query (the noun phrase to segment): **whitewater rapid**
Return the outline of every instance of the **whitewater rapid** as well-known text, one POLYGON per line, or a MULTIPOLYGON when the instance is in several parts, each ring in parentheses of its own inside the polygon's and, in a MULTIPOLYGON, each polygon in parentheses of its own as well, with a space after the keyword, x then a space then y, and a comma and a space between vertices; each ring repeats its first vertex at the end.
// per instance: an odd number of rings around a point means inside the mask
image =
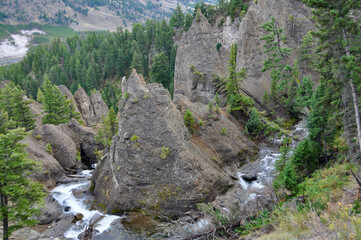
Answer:
POLYGON ((90 203, 85 203, 88 201, 86 195, 79 196, 75 196, 74 193, 78 190, 89 189, 90 185, 90 179, 92 174, 92 170, 85 170, 77 175, 85 179, 72 183, 66 184, 62 184, 52 190, 52 195, 57 202, 61 205, 62 209, 65 214, 73 214, 74 216, 79 213, 83 215, 83 219, 80 221, 78 221, 64 233, 64 237, 70 239, 77 240, 79 235, 84 231, 91 221, 96 214, 98 219, 100 214, 100 221, 96 222, 93 228, 97 233, 101 233, 108 229, 113 221, 120 218, 119 216, 104 214, 96 210, 89 210, 90 206, 90 203))

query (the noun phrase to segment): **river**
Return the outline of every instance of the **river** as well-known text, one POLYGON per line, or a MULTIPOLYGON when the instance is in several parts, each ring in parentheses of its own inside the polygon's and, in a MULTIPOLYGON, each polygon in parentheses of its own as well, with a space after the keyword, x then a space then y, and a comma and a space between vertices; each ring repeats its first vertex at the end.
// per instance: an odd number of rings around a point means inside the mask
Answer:
MULTIPOLYGON (((221 212, 226 215, 230 210, 230 205, 237 201, 242 206, 256 203, 269 194, 269 190, 275 175, 275 161, 280 157, 279 148, 283 139, 277 139, 270 142, 264 142, 259 144, 259 160, 243 165, 238 171, 238 178, 236 185, 233 190, 218 199, 221 204, 221 212), (254 181, 247 181, 242 177, 249 172, 256 175, 257 179, 254 181), (226 201, 229 201, 229 205, 227 205, 226 201)), ((53 197, 58 201, 62 208, 64 213, 75 215, 80 213, 84 216, 82 221, 78 221, 69 228, 64 234, 64 238, 77 240, 79 235, 83 232, 95 216, 99 219, 93 227, 98 232, 93 234, 99 234, 104 232, 111 227, 113 221, 119 220, 120 216, 104 214, 96 210, 89 210, 91 204, 89 200, 89 196, 76 194, 78 190, 86 190, 90 188, 90 179, 92 175, 92 170, 86 170, 79 173, 79 179, 72 183, 64 184, 57 186, 52 192, 53 197)), ((196 222, 174 227, 171 231, 177 232, 176 234, 168 233, 164 235, 160 234, 159 236, 172 236, 171 239, 177 239, 181 236, 188 236, 213 227, 212 221, 208 218, 200 218, 196 222)), ((291 146, 293 149, 297 146, 298 142, 307 137, 308 133, 305 125, 306 121, 304 120, 296 125, 290 133, 294 140, 291 146)), ((114 240, 120 238, 106 238, 104 239, 114 240)), ((163 239, 162 237, 156 239, 163 239)))

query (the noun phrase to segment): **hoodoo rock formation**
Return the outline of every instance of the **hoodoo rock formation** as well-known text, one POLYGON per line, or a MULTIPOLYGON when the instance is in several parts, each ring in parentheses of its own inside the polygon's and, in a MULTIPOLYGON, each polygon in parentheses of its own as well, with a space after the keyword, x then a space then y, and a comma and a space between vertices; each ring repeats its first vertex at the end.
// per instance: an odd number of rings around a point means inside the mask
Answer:
MULTIPOLYGON (((172 101, 169 92, 160 85, 155 83, 147 85, 134 71, 128 80, 123 80, 123 91, 128 93, 123 95, 120 105, 120 117, 119 132, 113 139, 113 144, 108 155, 100 162, 93 176, 94 191, 95 199, 99 205, 106 206, 107 211, 128 211, 134 209, 143 209, 159 216, 181 216, 190 209, 194 208, 197 202, 211 201, 218 195, 227 190, 231 185, 231 177, 221 165, 211 158, 212 153, 208 154, 204 151, 213 147, 215 151, 219 150, 215 145, 203 146, 195 144, 183 122, 183 117, 172 101)), ((237 146, 230 146, 225 149, 230 149, 228 158, 231 162, 239 161, 243 157, 242 150, 247 150, 250 154, 254 152, 254 146, 249 143, 245 143, 239 133, 233 133, 237 139, 237 146)))
MULTIPOLYGON (((195 102, 199 101, 205 104, 213 100, 215 92, 214 84, 212 74, 227 77, 230 49, 232 44, 237 44, 238 48, 237 57, 237 70, 239 71, 244 67, 247 71, 247 77, 242 84, 243 89, 254 98, 261 102, 265 91, 270 92, 271 84, 270 78, 268 72, 262 72, 263 64, 267 56, 264 52, 263 43, 259 38, 267 34, 261 26, 275 16, 278 26, 283 28, 287 38, 286 47, 294 48, 300 45, 303 36, 314 27, 310 18, 311 14, 311 10, 299 1, 295 0, 269 0, 265 1, 250 1, 247 13, 240 22, 237 18, 232 22, 229 17, 219 16, 214 23, 210 24, 207 19, 199 12, 199 18, 195 18, 189 31, 183 33, 182 37, 178 44, 175 69, 174 84, 174 94, 180 93, 188 97, 191 101, 195 102), (195 74, 191 67, 193 65, 195 70, 201 74, 195 74), (222 46, 217 50, 216 45, 222 46)), ((294 59, 298 56, 294 50, 291 58, 294 59)))

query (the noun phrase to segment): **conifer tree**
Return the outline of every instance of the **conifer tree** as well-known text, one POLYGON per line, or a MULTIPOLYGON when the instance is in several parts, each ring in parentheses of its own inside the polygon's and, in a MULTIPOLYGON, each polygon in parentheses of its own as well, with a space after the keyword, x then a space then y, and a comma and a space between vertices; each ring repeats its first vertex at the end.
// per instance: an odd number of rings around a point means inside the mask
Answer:
POLYGON ((5 134, 0 134, 0 220, 2 220, 3 230, 3 239, 8 240, 10 235, 13 231, 22 227, 35 224, 37 221, 32 218, 35 214, 40 212, 36 204, 40 204, 46 195, 41 185, 30 180, 27 176, 30 172, 36 170, 37 166, 35 162, 29 159, 27 154, 24 150, 25 145, 18 142, 26 136, 25 128, 16 128, 18 129, 11 130, 5 134))
POLYGON ((112 139, 115 134, 117 134, 119 127, 119 120, 117 119, 117 115, 112 106, 103 122, 103 126, 99 129, 95 137, 95 141, 102 143, 105 147, 110 147, 112 143, 112 139))
MULTIPOLYGON (((321 70, 326 81, 330 81, 333 79, 339 79, 343 90, 342 98, 347 112, 348 102, 348 93, 347 88, 350 89, 352 96, 352 102, 354 106, 354 111, 353 113, 357 128, 357 138, 360 152, 361 148, 361 123, 359 110, 358 95, 355 83, 359 83, 359 79, 361 79, 361 65, 360 61, 361 51, 360 47, 361 42, 360 21, 357 15, 361 5, 361 2, 356 0, 303 0, 307 5, 315 9, 314 14, 317 24, 318 30, 314 35, 319 39, 320 43, 319 51, 321 54, 321 66, 325 66, 322 62, 328 62, 331 57, 333 67, 332 72, 328 71, 328 77, 325 73, 325 69, 321 70)), ((344 126, 346 131, 348 126, 344 126)))
POLYGON ((23 99, 24 93, 20 88, 20 86, 18 86, 13 89, 11 97, 11 105, 13 113, 13 119, 16 123, 17 127, 23 127, 28 131, 34 129, 35 125, 35 121, 34 116, 31 112, 29 105, 31 103, 29 100, 25 100, 23 99))
POLYGON ((281 100, 284 104, 287 100, 282 97, 284 93, 288 93, 288 97, 292 96, 292 93, 294 93, 294 87, 301 83, 298 78, 297 68, 289 61, 289 57, 291 49, 282 46, 286 43, 286 37, 283 33, 283 29, 278 26, 275 18, 272 17, 271 21, 264 24, 262 26, 268 34, 259 39, 265 41, 264 47, 268 57, 263 64, 264 66, 262 71, 266 71, 270 70, 270 76, 272 80, 271 85, 271 97, 275 100, 281 100))
POLYGON ((160 83, 166 88, 169 89, 170 85, 169 66, 169 62, 167 57, 165 53, 163 52, 162 52, 154 56, 151 71, 151 78, 153 82, 160 83))
POLYGON ((49 77, 45 73, 44 77, 44 81, 42 86, 42 90, 44 95, 43 106, 44 112, 47 114, 43 117, 42 122, 44 124, 56 124, 67 123, 69 120, 69 110, 68 105, 66 102, 66 98, 61 92, 58 87, 51 84, 49 77))
POLYGON ((184 116, 184 123, 185 125, 188 129, 190 133, 193 133, 194 131, 195 120, 193 116, 192 112, 191 112, 188 110, 187 110, 184 116))

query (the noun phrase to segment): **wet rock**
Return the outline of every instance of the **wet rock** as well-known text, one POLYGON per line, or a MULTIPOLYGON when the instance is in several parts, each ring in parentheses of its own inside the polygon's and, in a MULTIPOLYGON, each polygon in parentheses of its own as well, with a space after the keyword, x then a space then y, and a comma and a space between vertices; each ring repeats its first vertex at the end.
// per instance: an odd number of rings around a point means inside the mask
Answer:
POLYGON ((115 219, 117 220, 114 220, 109 229, 99 234, 94 235, 92 238, 92 240, 108 240, 117 239, 122 240, 120 239, 139 240, 145 240, 146 238, 139 236, 126 230, 122 225, 121 221, 119 219, 115 219))
POLYGON ((183 122, 183 117, 173 103, 169 93, 161 84, 147 84, 134 71, 125 84, 130 97, 122 99, 120 105, 120 130, 114 141, 107 158, 101 161, 95 170, 92 180, 95 186, 94 195, 97 203, 106 206, 107 211, 127 211, 133 209, 142 209, 146 211, 153 212, 159 216, 178 216, 195 207, 195 203, 212 200, 219 194, 229 188, 231 179, 216 163, 195 144, 191 142, 189 133, 183 122), (124 141, 124 132, 139 137, 136 141, 124 141), (169 149, 168 154, 161 157, 163 147, 169 149))
POLYGON ((64 209, 65 213, 66 212, 70 211, 71 207, 70 206, 66 206, 64 209))
POLYGON ((83 219, 84 215, 81 213, 77 213, 75 216, 75 220, 77 221, 81 221, 83 219))
POLYGON ((46 124, 42 126, 42 133, 43 131, 42 139, 44 143, 48 143, 51 145, 54 157, 56 158, 59 163, 64 169, 68 168, 69 169, 75 168, 79 164, 77 158, 77 154, 76 145, 72 139, 67 136, 62 130, 59 126, 54 125, 50 124, 46 124))
POLYGON ((40 225, 43 225, 51 223, 53 221, 57 221, 62 213, 62 209, 58 202, 50 195, 49 194, 45 200, 45 206, 41 209, 41 213, 40 215, 36 217, 39 222, 40 225))
POLYGON ((60 216, 60 220, 55 222, 47 229, 43 232, 43 236, 45 237, 49 237, 54 238, 64 239, 63 234, 75 223, 71 222, 74 220, 74 215, 70 214, 63 214, 60 216))
POLYGON ((97 213, 93 215, 89 223, 91 225, 95 225, 104 218, 104 216, 98 213, 97 213))
POLYGON ((257 180, 257 175, 253 173, 246 173, 248 174, 245 174, 241 177, 246 181, 250 181, 248 182, 255 181, 257 180))

